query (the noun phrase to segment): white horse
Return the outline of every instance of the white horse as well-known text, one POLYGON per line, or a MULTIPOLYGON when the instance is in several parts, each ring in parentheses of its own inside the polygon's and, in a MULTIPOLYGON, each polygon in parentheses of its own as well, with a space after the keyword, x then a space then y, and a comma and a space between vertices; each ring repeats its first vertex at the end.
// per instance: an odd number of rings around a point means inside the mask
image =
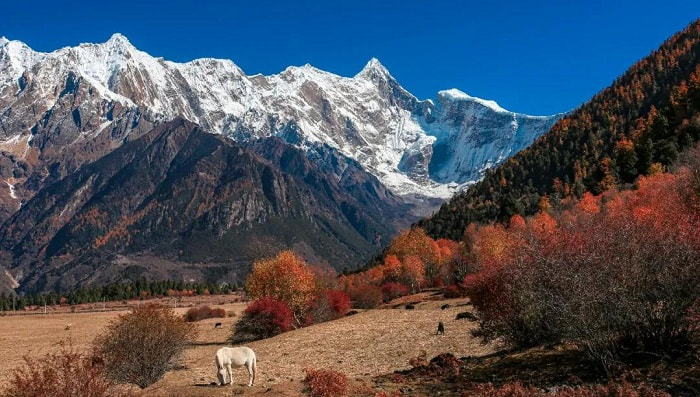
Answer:
POLYGON ((245 365, 249 374, 249 379, 248 386, 252 386, 254 382, 257 373, 256 356, 253 350, 247 347, 223 347, 216 352, 215 362, 217 369, 217 375, 221 385, 226 385, 226 374, 228 373, 229 379, 229 383, 233 384, 233 374, 232 367, 235 368, 240 367, 245 365))

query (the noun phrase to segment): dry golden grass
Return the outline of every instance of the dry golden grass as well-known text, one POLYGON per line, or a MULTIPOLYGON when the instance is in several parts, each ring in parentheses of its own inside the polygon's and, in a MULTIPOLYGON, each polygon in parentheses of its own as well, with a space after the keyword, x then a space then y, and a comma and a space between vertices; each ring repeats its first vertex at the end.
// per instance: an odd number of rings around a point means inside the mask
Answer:
POLYGON ((71 340, 74 346, 79 349, 87 349, 98 332, 113 318, 122 312, 105 312, 101 313, 87 313, 44 315, 20 315, 0 317, 0 370, 0 390, 11 377, 11 370, 21 364, 23 355, 43 355, 57 349, 58 342, 71 340), (70 324, 70 330, 65 329, 70 324))
MULTIPOLYGON (((243 367, 234 371, 234 386, 221 387, 211 385, 216 379, 214 356, 216 350, 225 345, 232 327, 239 317, 203 320, 197 323, 199 334, 196 344, 188 349, 181 361, 182 368, 169 372, 163 379, 147 389, 145 395, 164 396, 217 396, 270 394, 291 396, 300 394, 304 368, 331 369, 345 373, 351 381, 370 377, 410 367, 409 360, 424 351, 429 359, 439 353, 450 352, 458 356, 478 356, 495 352, 495 346, 482 344, 469 333, 477 324, 463 320, 455 320, 456 313, 469 309, 463 306, 454 307, 456 303, 463 303, 463 300, 428 301, 417 304, 415 310, 385 308, 368 311, 334 321, 300 329, 268 339, 248 344, 258 355, 258 377, 253 388, 244 387, 248 375, 243 367), (439 320, 445 324, 445 335, 435 335, 439 320), (446 310, 440 310, 440 304, 449 303, 454 306, 446 310), (215 322, 223 322, 222 328, 214 329, 215 322)), ((58 341, 71 336, 76 347, 88 347, 107 322, 121 312, 0 317, 0 357, 6 358, 0 362, 0 389, 9 378, 9 370, 21 363, 21 356, 29 352, 40 354, 50 351, 58 341), (71 331, 63 330, 68 323, 72 324, 71 331)), ((240 315, 246 304, 236 303, 221 306, 240 315)))

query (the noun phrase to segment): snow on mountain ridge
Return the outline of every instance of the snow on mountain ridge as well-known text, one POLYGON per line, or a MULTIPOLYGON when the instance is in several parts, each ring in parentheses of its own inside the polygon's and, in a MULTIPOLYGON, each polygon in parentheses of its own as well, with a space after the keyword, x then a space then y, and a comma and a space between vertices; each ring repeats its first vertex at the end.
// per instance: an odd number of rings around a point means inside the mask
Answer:
POLYGON ((387 68, 376 58, 372 57, 366 64, 363 68, 355 77, 362 76, 366 75, 373 72, 381 74, 386 76, 391 77, 391 76, 387 68))
POLYGON ((41 91, 47 104, 57 100, 59 90, 50 87, 64 87, 71 73, 76 73, 108 100, 143 109, 164 120, 181 115, 208 130, 244 140, 264 136, 276 135, 297 146, 306 147, 318 142, 328 144, 359 163, 396 193, 448 198, 457 187, 479 180, 486 166, 495 164, 530 143, 531 139, 546 131, 558 116, 541 117, 546 122, 523 134, 522 142, 512 141, 529 126, 518 122, 529 117, 504 110, 495 102, 472 97, 456 89, 439 91, 437 106, 430 100, 421 101, 403 88, 377 59, 373 57, 354 77, 344 77, 309 66, 291 66, 277 74, 248 76, 231 60, 203 58, 181 63, 156 58, 135 48, 125 36, 115 32, 105 43, 63 48, 50 53, 35 52, 22 42, 4 40, 0 46, 0 93, 9 85, 20 86, 19 79, 25 72, 43 87, 41 91), (478 137, 483 126, 488 130, 488 140, 478 137), (479 109, 470 107, 473 103, 481 105, 479 109), (462 165, 474 168, 465 172, 462 165), (479 160, 465 162, 466 157, 479 160))
POLYGON ((491 100, 487 100, 471 96, 457 89, 453 88, 452 89, 444 90, 438 92, 438 95, 442 95, 450 97, 456 100, 461 100, 472 101, 476 102, 493 110, 499 112, 513 113, 503 108, 495 101, 491 100))

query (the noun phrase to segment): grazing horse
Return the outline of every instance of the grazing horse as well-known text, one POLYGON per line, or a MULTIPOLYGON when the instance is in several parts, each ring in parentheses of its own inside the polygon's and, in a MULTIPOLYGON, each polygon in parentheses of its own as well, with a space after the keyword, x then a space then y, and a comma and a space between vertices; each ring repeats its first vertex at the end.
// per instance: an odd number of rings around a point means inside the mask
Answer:
POLYGON ((256 356, 253 350, 247 347, 223 347, 216 352, 215 362, 217 369, 217 375, 221 385, 226 385, 226 374, 228 373, 229 379, 229 383, 233 384, 233 373, 232 368, 240 367, 245 365, 249 374, 249 379, 248 386, 252 386, 254 382, 257 373, 256 356))
POLYGON ((216 322, 214 326, 214 328, 220 328, 222 327, 222 323, 220 322, 216 322))

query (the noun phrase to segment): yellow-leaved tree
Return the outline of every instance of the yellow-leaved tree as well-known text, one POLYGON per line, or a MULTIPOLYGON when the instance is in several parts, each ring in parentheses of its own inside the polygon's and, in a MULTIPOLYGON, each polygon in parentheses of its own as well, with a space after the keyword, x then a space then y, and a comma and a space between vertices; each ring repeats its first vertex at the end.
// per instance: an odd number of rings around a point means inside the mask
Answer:
POLYGON ((256 300, 268 297, 285 302, 295 315, 298 320, 311 303, 314 296, 316 284, 313 272, 301 257, 291 251, 282 251, 274 257, 255 261, 246 282, 245 287, 248 294, 252 299, 256 300))

